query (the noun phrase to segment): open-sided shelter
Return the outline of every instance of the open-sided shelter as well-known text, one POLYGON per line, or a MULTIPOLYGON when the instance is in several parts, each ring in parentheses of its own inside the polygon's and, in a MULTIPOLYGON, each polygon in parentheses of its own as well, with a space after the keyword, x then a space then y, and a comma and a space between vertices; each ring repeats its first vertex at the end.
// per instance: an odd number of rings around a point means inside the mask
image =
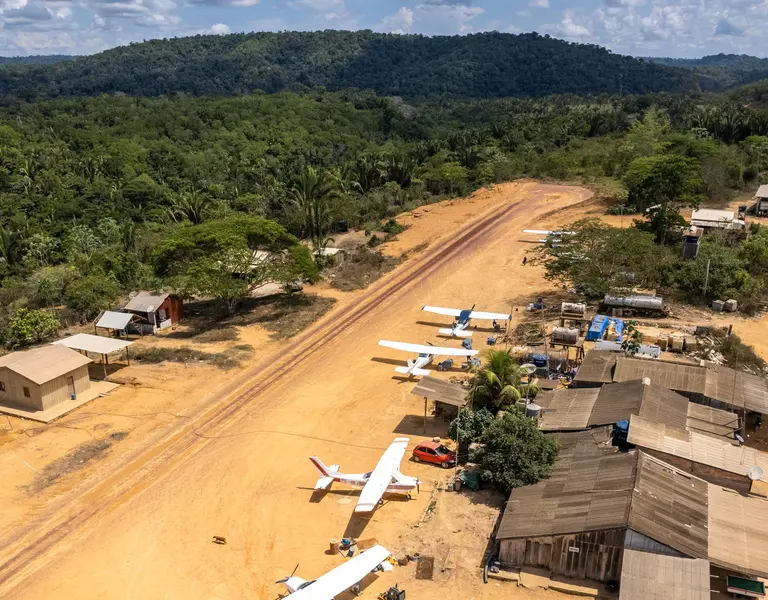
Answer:
POLYGON ((137 315, 142 320, 135 325, 147 333, 155 333, 159 330, 166 329, 179 322, 183 317, 183 304, 181 299, 177 296, 169 293, 159 292, 141 291, 130 300, 123 310, 137 315))

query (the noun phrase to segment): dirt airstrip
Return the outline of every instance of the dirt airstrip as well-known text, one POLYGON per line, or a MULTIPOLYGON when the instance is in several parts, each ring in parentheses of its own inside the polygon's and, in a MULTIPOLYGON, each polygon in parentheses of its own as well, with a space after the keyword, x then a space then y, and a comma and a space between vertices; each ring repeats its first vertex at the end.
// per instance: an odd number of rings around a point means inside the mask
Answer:
MULTIPOLYGON (((46 431, 14 436, 6 433, 0 455, 3 484, 0 494, 0 597, 40 599, 275 598, 282 589, 273 583, 300 563, 298 574, 311 580, 343 560, 325 553, 330 537, 374 538, 395 553, 420 552, 436 556, 433 581, 415 581, 413 564, 370 580, 363 596, 369 599, 398 581, 411 598, 557 598, 557 593, 481 581, 478 567, 499 506, 494 496, 432 491, 448 475, 440 469, 403 460, 402 471, 426 482, 411 501, 391 497, 369 520, 352 517, 356 493, 339 488, 321 496, 312 491, 317 476, 307 458, 311 453, 350 472, 368 471, 396 435, 410 436, 412 445, 422 438, 422 402, 410 393, 414 383, 393 377, 393 367, 407 357, 376 345, 383 338, 412 342, 439 341, 435 334, 440 321, 419 311, 424 303, 461 307, 477 304, 489 310, 504 310, 547 288, 538 268, 520 263, 531 245, 521 233, 524 228, 546 228, 579 218, 591 193, 583 188, 516 182, 482 190, 469 199, 433 205, 399 217, 410 228, 382 249, 396 256, 417 248, 403 264, 364 291, 345 294, 322 287, 317 292, 335 296, 339 302, 323 319, 288 341, 272 342, 259 326, 242 327, 241 338, 254 346, 253 357, 240 369, 224 372, 208 366, 128 367, 121 376, 143 381, 83 407, 46 431), (128 431, 103 457, 34 496, 25 490, 40 469, 78 444, 107 431, 128 431), (433 515, 416 528, 432 498, 438 500, 433 515), (227 546, 211 544, 213 535, 226 536, 227 546)), ((475 343, 482 348, 485 335, 477 333, 475 343)))

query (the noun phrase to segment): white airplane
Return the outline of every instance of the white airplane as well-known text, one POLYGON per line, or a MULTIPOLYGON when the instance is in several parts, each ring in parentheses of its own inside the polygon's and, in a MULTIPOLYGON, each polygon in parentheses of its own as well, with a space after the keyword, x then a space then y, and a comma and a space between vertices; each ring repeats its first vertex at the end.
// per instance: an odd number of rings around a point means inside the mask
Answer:
POLYGON ((280 580, 275 583, 284 583, 292 600, 330 600, 361 581, 369 573, 377 569, 391 554, 386 548, 376 545, 340 565, 316 580, 308 581, 294 575, 298 566, 298 564, 291 575, 280 580))
POLYGON ((414 489, 418 489, 420 482, 417 478, 404 475, 399 471, 399 466, 406 450, 409 438, 396 438, 381 457, 373 471, 362 474, 346 474, 339 472, 339 464, 328 467, 316 456, 311 456, 310 460, 322 476, 316 482, 314 490, 328 490, 334 481, 348 485, 363 488, 354 511, 365 513, 373 511, 376 505, 382 502, 383 493, 395 493, 406 494, 410 499, 410 492, 414 489))
POLYGON ((542 243, 553 242, 558 242, 562 240, 557 236, 569 235, 573 235, 576 233, 572 231, 561 231, 539 230, 523 230, 523 233, 538 235, 544 235, 548 237, 543 239, 537 240, 542 243))
POLYGON ((467 330, 472 319, 497 321, 498 320, 508 321, 512 318, 510 314, 495 313, 475 311, 474 306, 470 309, 464 310, 431 306, 423 306, 421 310, 446 316, 454 316, 455 320, 451 328, 444 328, 438 329, 439 334, 460 337, 471 337, 473 333, 467 330))
POLYGON ((461 348, 452 348, 438 347, 430 344, 424 345, 405 343, 385 340, 381 340, 377 343, 382 346, 404 351, 417 353, 417 358, 407 360, 407 367, 395 367, 396 372, 405 374, 411 377, 416 376, 425 376, 430 375, 431 371, 422 367, 431 364, 435 356, 453 356, 468 357, 478 354, 478 350, 469 350, 461 348))

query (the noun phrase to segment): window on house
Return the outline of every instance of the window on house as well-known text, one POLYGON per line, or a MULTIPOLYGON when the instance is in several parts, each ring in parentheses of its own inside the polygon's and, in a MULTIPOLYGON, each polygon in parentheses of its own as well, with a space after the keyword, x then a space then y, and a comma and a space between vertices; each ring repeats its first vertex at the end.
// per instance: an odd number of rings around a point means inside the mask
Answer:
POLYGON ((2 392, 6 391, 6 387, 4 382, 0 381, 0 391, 2 392))
POLYGON ((24 396, 28 398, 31 397, 30 391, 29 387, 24 386, 23 388, 23 392, 24 396))

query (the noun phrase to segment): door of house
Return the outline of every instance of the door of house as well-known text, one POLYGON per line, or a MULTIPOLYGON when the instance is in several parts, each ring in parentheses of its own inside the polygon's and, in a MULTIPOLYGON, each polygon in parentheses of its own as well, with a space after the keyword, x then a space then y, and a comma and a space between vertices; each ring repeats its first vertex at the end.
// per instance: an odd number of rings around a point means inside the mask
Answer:
POLYGON ((68 392, 70 397, 74 396, 76 392, 74 383, 74 379, 73 376, 68 376, 66 381, 67 383, 68 392))

